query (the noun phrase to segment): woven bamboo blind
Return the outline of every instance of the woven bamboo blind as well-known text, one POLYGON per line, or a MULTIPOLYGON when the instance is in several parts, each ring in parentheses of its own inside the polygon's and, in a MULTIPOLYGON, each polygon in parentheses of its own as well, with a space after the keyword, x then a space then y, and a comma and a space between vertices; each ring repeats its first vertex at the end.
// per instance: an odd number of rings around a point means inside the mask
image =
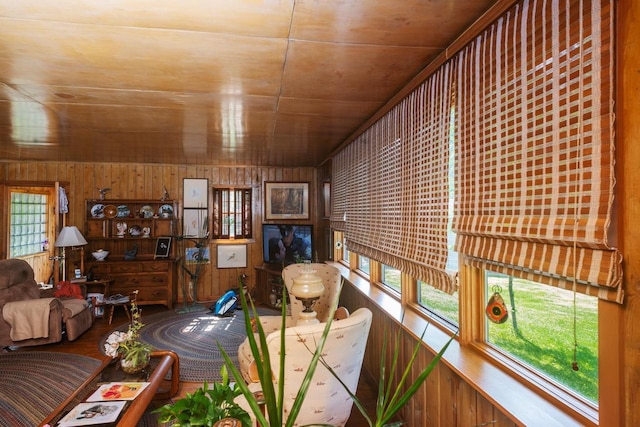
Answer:
POLYGON ((348 249, 399 269, 439 289, 449 292, 455 291, 456 283, 455 276, 445 271, 448 256, 447 233, 449 189, 448 182, 451 97, 453 66, 448 63, 439 70, 348 146, 334 157, 333 168, 332 227, 344 231, 348 249))
POLYGON ((520 2, 464 48, 454 59, 457 67, 456 107, 458 118, 456 138, 459 146, 456 159, 457 193, 454 229, 457 234, 456 250, 467 255, 473 265, 597 296, 622 303, 621 254, 607 242, 614 193, 613 64, 613 0, 532 0, 520 2))

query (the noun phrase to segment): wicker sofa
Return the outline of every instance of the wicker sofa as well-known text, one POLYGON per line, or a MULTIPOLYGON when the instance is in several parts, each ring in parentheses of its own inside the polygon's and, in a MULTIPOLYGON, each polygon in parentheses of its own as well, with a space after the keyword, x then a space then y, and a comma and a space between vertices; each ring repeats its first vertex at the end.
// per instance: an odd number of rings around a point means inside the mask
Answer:
POLYGON ((60 342, 65 334, 69 341, 73 341, 92 326, 94 319, 92 311, 86 300, 74 298, 54 298, 51 290, 51 297, 44 296, 34 278, 34 272, 28 263, 20 259, 0 260, 0 344, 2 348, 13 346, 17 347, 32 346, 60 342))

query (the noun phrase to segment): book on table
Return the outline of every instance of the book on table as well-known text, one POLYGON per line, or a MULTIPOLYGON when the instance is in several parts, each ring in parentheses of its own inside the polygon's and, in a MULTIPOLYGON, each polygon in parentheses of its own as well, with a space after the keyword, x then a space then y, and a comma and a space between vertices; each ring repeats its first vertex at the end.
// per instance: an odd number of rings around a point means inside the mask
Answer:
POLYGON ((111 382, 102 385, 83 402, 75 406, 57 425, 60 427, 69 427, 112 423, 116 421, 128 401, 134 400, 151 383, 145 382, 111 382))
POLYGON ((90 396, 85 400, 88 402, 92 402, 116 400, 133 400, 151 383, 145 382, 111 382, 109 383, 103 384, 90 396))
POLYGON ((107 402, 85 402, 78 404, 56 425, 60 427, 68 427, 94 425, 116 422, 127 401, 109 401, 107 402))

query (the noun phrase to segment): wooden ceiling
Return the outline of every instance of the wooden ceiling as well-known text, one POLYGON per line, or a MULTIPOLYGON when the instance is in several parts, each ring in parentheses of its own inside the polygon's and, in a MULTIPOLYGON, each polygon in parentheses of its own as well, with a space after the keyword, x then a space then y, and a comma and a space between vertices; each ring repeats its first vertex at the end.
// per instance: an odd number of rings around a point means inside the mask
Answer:
POLYGON ((283 166, 317 166, 487 10, 495 0, 107 0, 0 0, 0 160, 35 160, 95 162, 283 166))

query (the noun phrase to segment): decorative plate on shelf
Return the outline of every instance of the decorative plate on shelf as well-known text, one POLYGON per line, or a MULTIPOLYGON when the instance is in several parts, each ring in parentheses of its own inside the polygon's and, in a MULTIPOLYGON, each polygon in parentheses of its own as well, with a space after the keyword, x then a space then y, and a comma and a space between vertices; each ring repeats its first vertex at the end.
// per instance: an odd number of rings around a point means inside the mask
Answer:
POLYGON ((107 218, 114 218, 116 217, 118 212, 117 208, 113 205, 105 205, 103 209, 104 216, 107 218))
POLYGON ((152 218, 154 214, 154 210, 151 206, 147 205, 144 205, 140 210, 140 214, 145 218, 152 218))
POLYGON ((91 216, 94 218, 104 218, 104 214, 103 209, 104 211, 104 205, 102 204, 95 204, 91 209, 91 216))
POLYGON ((140 236, 142 232, 142 228, 138 225, 133 225, 133 226, 129 228, 129 234, 132 236, 140 236))
POLYGON ((130 209, 125 205, 119 205, 117 208, 117 217, 120 218, 124 218, 129 217, 130 213, 130 209))
POLYGON ((172 206, 168 204, 165 204, 161 206, 159 210, 159 214, 164 217, 168 217, 169 218, 173 216, 173 208, 172 206))

